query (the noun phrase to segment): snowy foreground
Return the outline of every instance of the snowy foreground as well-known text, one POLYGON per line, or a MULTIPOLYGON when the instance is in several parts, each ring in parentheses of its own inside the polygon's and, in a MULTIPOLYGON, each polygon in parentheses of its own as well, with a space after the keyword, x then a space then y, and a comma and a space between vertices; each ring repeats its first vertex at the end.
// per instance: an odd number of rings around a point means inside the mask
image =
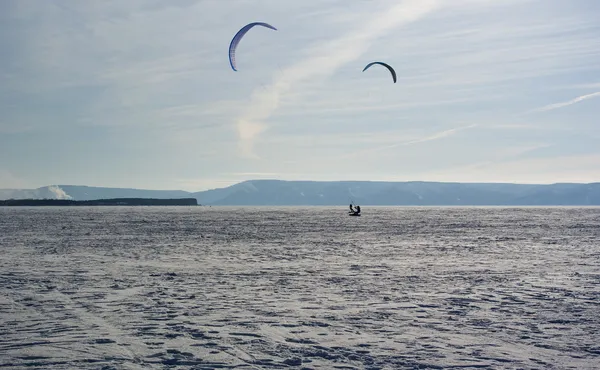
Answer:
POLYGON ((600 369, 600 208, 364 208, 362 217, 347 217, 345 208, 230 208, 88 207, 84 208, 0 208, 0 368, 81 369, 209 369, 218 368, 377 369, 450 368, 600 369))

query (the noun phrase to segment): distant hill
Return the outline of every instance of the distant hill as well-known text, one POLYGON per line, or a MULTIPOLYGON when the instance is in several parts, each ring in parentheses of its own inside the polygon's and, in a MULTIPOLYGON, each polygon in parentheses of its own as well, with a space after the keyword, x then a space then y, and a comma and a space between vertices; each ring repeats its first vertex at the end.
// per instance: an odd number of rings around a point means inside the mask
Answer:
POLYGON ((0 200, 13 199, 73 199, 68 195, 59 187, 54 185, 52 186, 48 186, 35 189, 0 189, 0 200))
POLYGON ((22 206, 194 206, 198 205, 196 198, 166 199, 136 198, 117 198, 115 199, 83 200, 78 201, 67 199, 24 199, 0 200, 0 206, 7 206, 11 207, 22 206))
POLYGON ((192 193, 178 190, 145 190, 63 185, 50 186, 37 189, 11 190, 0 190, 0 199, 56 199, 89 200, 112 198, 144 198, 167 199, 194 198, 202 205, 291 206, 312 205, 335 206, 346 205, 352 201, 356 204, 365 205, 401 205, 424 206, 496 205, 500 206, 555 205, 600 205, 600 183, 535 185, 491 183, 396 182, 360 181, 335 181, 331 182, 309 181, 249 180, 228 187, 192 193))
POLYGON ((153 198, 168 199, 189 198, 191 193, 179 190, 145 190, 125 188, 114 188, 94 187, 84 186, 62 185, 58 185, 63 191, 75 200, 91 200, 117 198, 153 198))
MULTIPOLYGON (((362 205, 400 205, 423 206, 446 205, 444 206, 478 205, 600 205, 600 183, 584 184, 568 184, 534 185, 491 183, 452 183, 430 182, 385 182, 351 181, 326 182, 304 181, 253 180, 219 190, 219 198, 203 199, 207 192, 193 193, 200 203, 218 205, 344 205, 352 202, 362 205)), ((209 194, 213 197, 218 193, 213 192, 209 194)))
POLYGON ((91 187, 89 186, 64 185, 54 185, 33 189, 0 189, 0 200, 15 199, 66 199, 79 201, 118 198, 143 198, 166 199, 176 199, 193 197, 190 192, 175 190, 146 190, 123 188, 91 187))

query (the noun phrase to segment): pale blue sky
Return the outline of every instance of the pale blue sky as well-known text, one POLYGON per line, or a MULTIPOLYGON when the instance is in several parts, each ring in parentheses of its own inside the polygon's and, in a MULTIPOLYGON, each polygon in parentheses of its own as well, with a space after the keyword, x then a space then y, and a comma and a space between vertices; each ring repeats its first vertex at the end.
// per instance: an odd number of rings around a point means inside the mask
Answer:
POLYGON ((138 0, 90 1, 68 0, 5 0, 0 2, 0 188, 70 184, 158 189, 202 190, 257 178, 320 180, 411 180, 539 183, 600 181, 600 3, 596 0, 309 0, 138 0), (247 33, 237 50, 238 73, 230 69, 227 53, 230 40, 240 27, 255 21, 267 22, 278 28, 277 32, 259 26, 247 33), (362 73, 363 66, 378 59, 394 66, 399 80, 395 85, 386 69, 378 65, 362 73))

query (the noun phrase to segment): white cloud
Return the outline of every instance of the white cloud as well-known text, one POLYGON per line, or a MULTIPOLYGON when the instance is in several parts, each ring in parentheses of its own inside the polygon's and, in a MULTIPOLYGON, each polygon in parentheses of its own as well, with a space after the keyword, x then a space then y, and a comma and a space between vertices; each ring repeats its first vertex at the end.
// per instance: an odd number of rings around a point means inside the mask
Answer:
POLYGON ((434 133, 429 135, 384 146, 380 146, 366 150, 356 151, 348 155, 341 157, 342 158, 359 157, 395 148, 402 146, 407 146, 442 139, 453 135, 460 131, 465 130, 471 128, 477 127, 477 123, 465 126, 459 127, 449 129, 434 133))
POLYGON ((274 82, 266 91, 262 89, 255 91, 247 109, 237 120, 238 131, 241 144, 242 153, 247 156, 256 157, 253 151, 253 142, 258 134, 266 130, 266 121, 279 106, 281 97, 296 84, 308 79, 318 76, 324 77, 333 73, 343 65, 357 58, 367 50, 373 40, 403 25, 417 20, 438 7, 438 2, 433 0, 403 1, 372 18, 356 31, 342 37, 314 47, 309 57, 291 66, 284 69, 274 82))
POLYGON ((536 184, 547 183, 568 182, 581 183, 600 182, 600 155, 596 154, 584 155, 561 156, 548 158, 540 158, 514 159, 498 162, 483 161, 463 166, 459 166, 432 173, 422 173, 420 178, 435 181, 479 182, 481 178, 485 178, 487 182, 532 183, 536 184))
POLYGON ((21 179, 15 175, 11 172, 7 170, 0 168, 0 189, 16 189, 21 188, 25 186, 25 180, 21 179))
POLYGON ((190 178, 178 178, 174 180, 175 187, 182 190, 191 192, 195 192, 199 191, 226 187, 234 184, 239 182, 239 178, 228 178, 225 176, 221 177, 217 177, 213 178, 212 177, 190 178))
POLYGON ((566 107, 583 101, 589 99, 593 98, 600 97, 600 91, 580 96, 565 102, 558 103, 552 104, 536 109, 530 112, 541 112, 553 110, 566 107))
POLYGON ((584 84, 577 84, 568 86, 569 88, 574 89, 600 89, 600 83, 586 83, 584 84))
MULTIPOLYGON (((180 186, 178 180, 205 176, 206 184, 241 179, 228 174, 237 173, 258 176, 277 174, 316 179, 350 176, 357 178, 406 176, 414 179, 425 173, 450 177, 457 173, 444 170, 479 162, 497 163, 508 147, 516 153, 536 145, 552 145, 544 150, 533 151, 541 156, 574 156, 586 151, 599 153, 592 142, 597 132, 597 117, 593 115, 600 78, 600 29, 596 13, 580 3, 557 0, 369 0, 310 0, 299 2, 264 0, 106 1, 102 2, 13 0, 0 3, 0 47, 5 51, 0 59, 0 157, 7 168, 22 168, 36 186, 62 178, 83 184, 105 179, 112 184, 148 183, 180 186), (278 31, 256 30, 243 39, 238 53, 240 72, 232 72, 227 61, 227 45, 238 28, 253 20, 264 20, 278 27, 278 31), (76 164, 72 158, 85 158, 91 168, 112 168, 100 176, 65 165, 52 172, 38 159, 51 152, 57 163, 76 164), (395 66, 399 82, 393 85, 385 69, 360 73, 366 62, 384 60, 395 66), (562 110, 573 104, 582 104, 564 114, 524 114, 520 112, 562 110), (262 157, 259 162, 238 157, 240 151, 251 159, 255 149, 262 157), (167 170, 151 171, 148 163, 158 163, 167 170), (463 129, 460 122, 477 123, 477 129, 463 129), (582 97, 569 100, 564 92, 582 97)), ((473 169, 464 174, 482 182, 495 174, 473 169)), ((514 181, 527 176, 515 174, 514 181)))

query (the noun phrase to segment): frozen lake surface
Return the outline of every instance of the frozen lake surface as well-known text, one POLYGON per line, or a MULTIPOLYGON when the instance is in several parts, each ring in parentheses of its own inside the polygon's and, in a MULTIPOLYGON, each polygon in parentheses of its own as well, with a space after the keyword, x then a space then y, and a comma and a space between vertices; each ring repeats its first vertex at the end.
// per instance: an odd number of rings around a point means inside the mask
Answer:
POLYGON ((203 369, 226 368, 251 369, 408 369, 421 368, 600 369, 600 208, 406 208, 364 207, 362 217, 347 217, 345 208, 127 207, 37 208, 0 208, 0 367, 10 369, 203 369))

